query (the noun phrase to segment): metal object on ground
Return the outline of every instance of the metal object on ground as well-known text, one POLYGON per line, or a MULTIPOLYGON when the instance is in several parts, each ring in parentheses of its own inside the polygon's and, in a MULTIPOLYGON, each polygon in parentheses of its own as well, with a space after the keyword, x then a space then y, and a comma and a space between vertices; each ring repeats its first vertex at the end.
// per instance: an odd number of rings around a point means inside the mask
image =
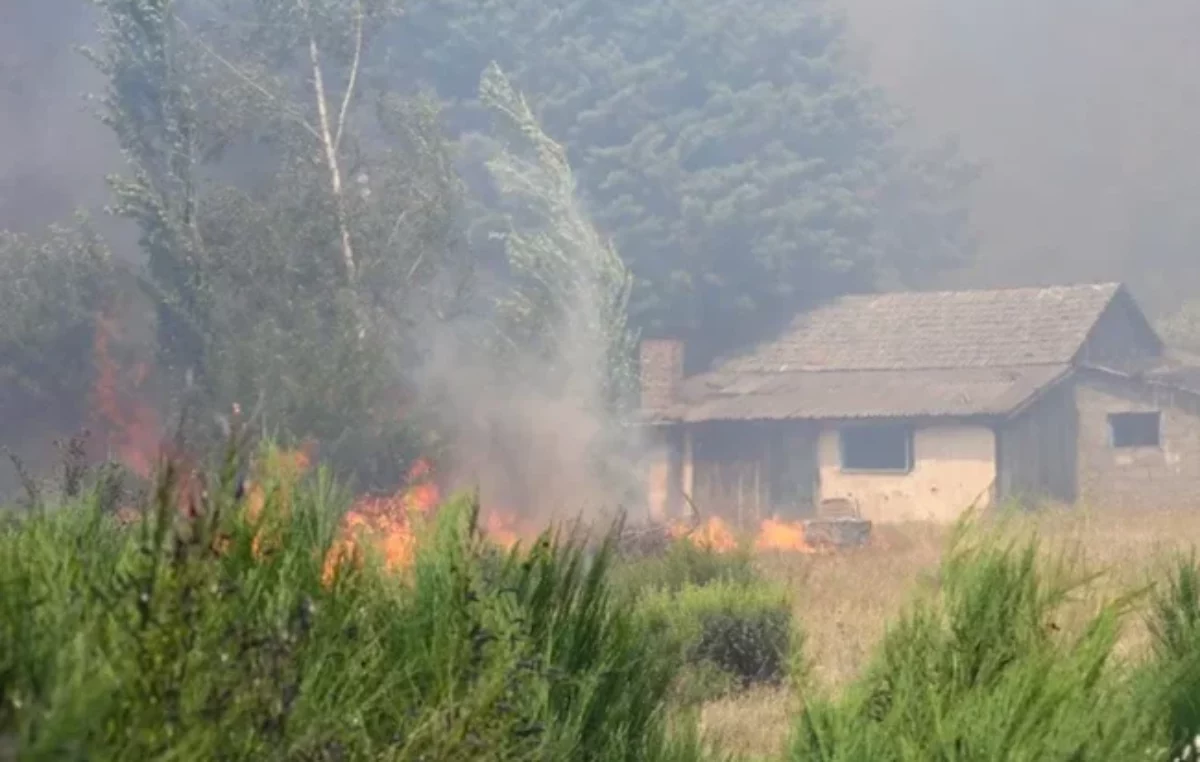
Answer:
POLYGON ((804 521, 806 542, 812 547, 819 548, 839 549, 865 546, 869 542, 872 525, 870 521, 862 518, 857 501, 852 497, 838 497, 821 500, 817 507, 817 518, 804 521))
POLYGON ((869 542, 872 525, 871 521, 855 517, 844 518, 818 518, 805 521, 805 541, 812 547, 817 548, 840 549, 866 546, 869 542))

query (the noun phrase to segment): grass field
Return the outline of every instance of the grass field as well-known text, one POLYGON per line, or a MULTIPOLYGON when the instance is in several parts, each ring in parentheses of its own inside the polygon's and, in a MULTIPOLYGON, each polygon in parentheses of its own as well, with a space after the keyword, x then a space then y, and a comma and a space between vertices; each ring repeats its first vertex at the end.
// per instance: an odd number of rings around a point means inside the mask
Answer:
POLYGON ((247 499, 236 486, 236 457, 228 453, 182 514, 178 478, 162 478, 133 523, 122 523, 108 482, 75 485, 78 495, 0 514, 0 748, 31 760, 296 760, 692 762, 731 760, 790 762, 916 762, 926 760, 1170 760, 1180 757, 1200 728, 1200 566, 1187 555, 1200 519, 1188 510, 1105 513, 1080 510, 979 517, 958 527, 880 526, 870 547, 832 555, 715 553, 682 541, 648 554, 627 554, 615 543, 547 535, 528 548, 505 552, 476 532, 471 500, 450 501, 434 518, 413 517, 416 541, 401 567, 389 566, 364 542, 350 549, 338 539, 347 497, 326 474, 264 476, 247 499))
MULTIPOLYGON (((832 555, 779 554, 756 559, 766 578, 782 581, 792 593, 794 614, 806 633, 805 654, 814 682, 823 689, 838 692, 860 674, 887 627, 914 597, 936 588, 940 564, 954 527, 918 523, 876 527, 871 547, 832 555)), ((1101 574, 1080 598, 1083 607, 1160 582, 1181 553, 1188 553, 1200 538, 1200 507, 1190 508, 1134 510, 1059 509, 1047 514, 1015 514, 994 523, 997 534, 1035 536, 1046 556, 1065 555, 1083 570, 1101 574)), ((705 733, 724 748, 762 756, 779 755, 802 700, 788 688, 757 689, 705 705, 702 717, 705 733)), ((1120 657, 1133 660, 1147 658, 1150 644, 1144 621, 1152 599, 1146 594, 1128 616, 1115 652, 1120 657)))

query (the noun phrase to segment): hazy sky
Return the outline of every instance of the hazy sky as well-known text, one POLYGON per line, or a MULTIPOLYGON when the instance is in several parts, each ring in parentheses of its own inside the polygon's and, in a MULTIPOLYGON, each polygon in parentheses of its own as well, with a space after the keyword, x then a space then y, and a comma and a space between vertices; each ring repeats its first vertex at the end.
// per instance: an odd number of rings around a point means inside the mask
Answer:
POLYGON ((70 214, 75 205, 99 205, 105 202, 104 174, 120 167, 114 143, 106 129, 85 111, 84 93, 98 91, 102 83, 74 47, 90 40, 94 28, 86 3, 79 0, 0 0, 0 227, 32 231, 70 214))
MULTIPOLYGON (((1020 282, 1037 270, 1047 278, 1131 278, 1144 261, 1157 262, 1167 248, 1184 257, 1199 241, 1200 161, 1195 147, 1200 128, 1200 2, 1189 0, 845 0, 858 41, 869 55, 873 74, 912 113, 920 129, 959 133, 965 150, 988 165, 974 206, 988 261, 984 271, 991 278, 1020 282)), ((1143 290, 1168 299, 1178 298, 1169 283, 1141 276, 1143 290)))

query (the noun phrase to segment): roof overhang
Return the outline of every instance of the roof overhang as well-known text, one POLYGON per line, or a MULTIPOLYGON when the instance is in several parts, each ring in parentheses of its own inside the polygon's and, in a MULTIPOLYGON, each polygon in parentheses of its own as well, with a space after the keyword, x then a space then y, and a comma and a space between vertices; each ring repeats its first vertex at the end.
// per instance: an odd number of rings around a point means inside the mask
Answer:
POLYGON ((1019 367, 865 371, 832 371, 761 374, 743 374, 727 379, 711 378, 690 388, 694 396, 668 410, 658 411, 651 420, 657 425, 714 421, 905 419, 926 418, 1003 418, 1019 413, 1072 373, 1070 365, 1040 365, 1019 367))

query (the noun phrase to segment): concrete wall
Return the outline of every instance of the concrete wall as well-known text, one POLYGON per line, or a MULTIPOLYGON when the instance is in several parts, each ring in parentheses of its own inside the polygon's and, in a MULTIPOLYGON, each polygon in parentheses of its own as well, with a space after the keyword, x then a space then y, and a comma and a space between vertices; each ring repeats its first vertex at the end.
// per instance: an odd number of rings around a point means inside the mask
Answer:
POLYGON ((849 497, 857 500, 863 517, 881 523, 915 520, 952 522, 973 504, 983 508, 988 504, 996 474, 994 433, 990 428, 979 426, 947 425, 916 428, 913 441, 913 470, 907 474, 842 472, 840 465, 839 435, 835 427, 824 428, 820 434, 818 451, 820 498, 849 497))
POLYGON ((1079 416, 1078 449, 1080 500, 1084 505, 1182 508, 1192 505, 1200 506, 1200 413, 1195 403, 1176 394, 1132 383, 1089 377, 1079 382, 1076 393, 1079 416), (1110 413, 1160 411, 1160 447, 1116 448, 1111 447, 1108 417, 1110 413))

